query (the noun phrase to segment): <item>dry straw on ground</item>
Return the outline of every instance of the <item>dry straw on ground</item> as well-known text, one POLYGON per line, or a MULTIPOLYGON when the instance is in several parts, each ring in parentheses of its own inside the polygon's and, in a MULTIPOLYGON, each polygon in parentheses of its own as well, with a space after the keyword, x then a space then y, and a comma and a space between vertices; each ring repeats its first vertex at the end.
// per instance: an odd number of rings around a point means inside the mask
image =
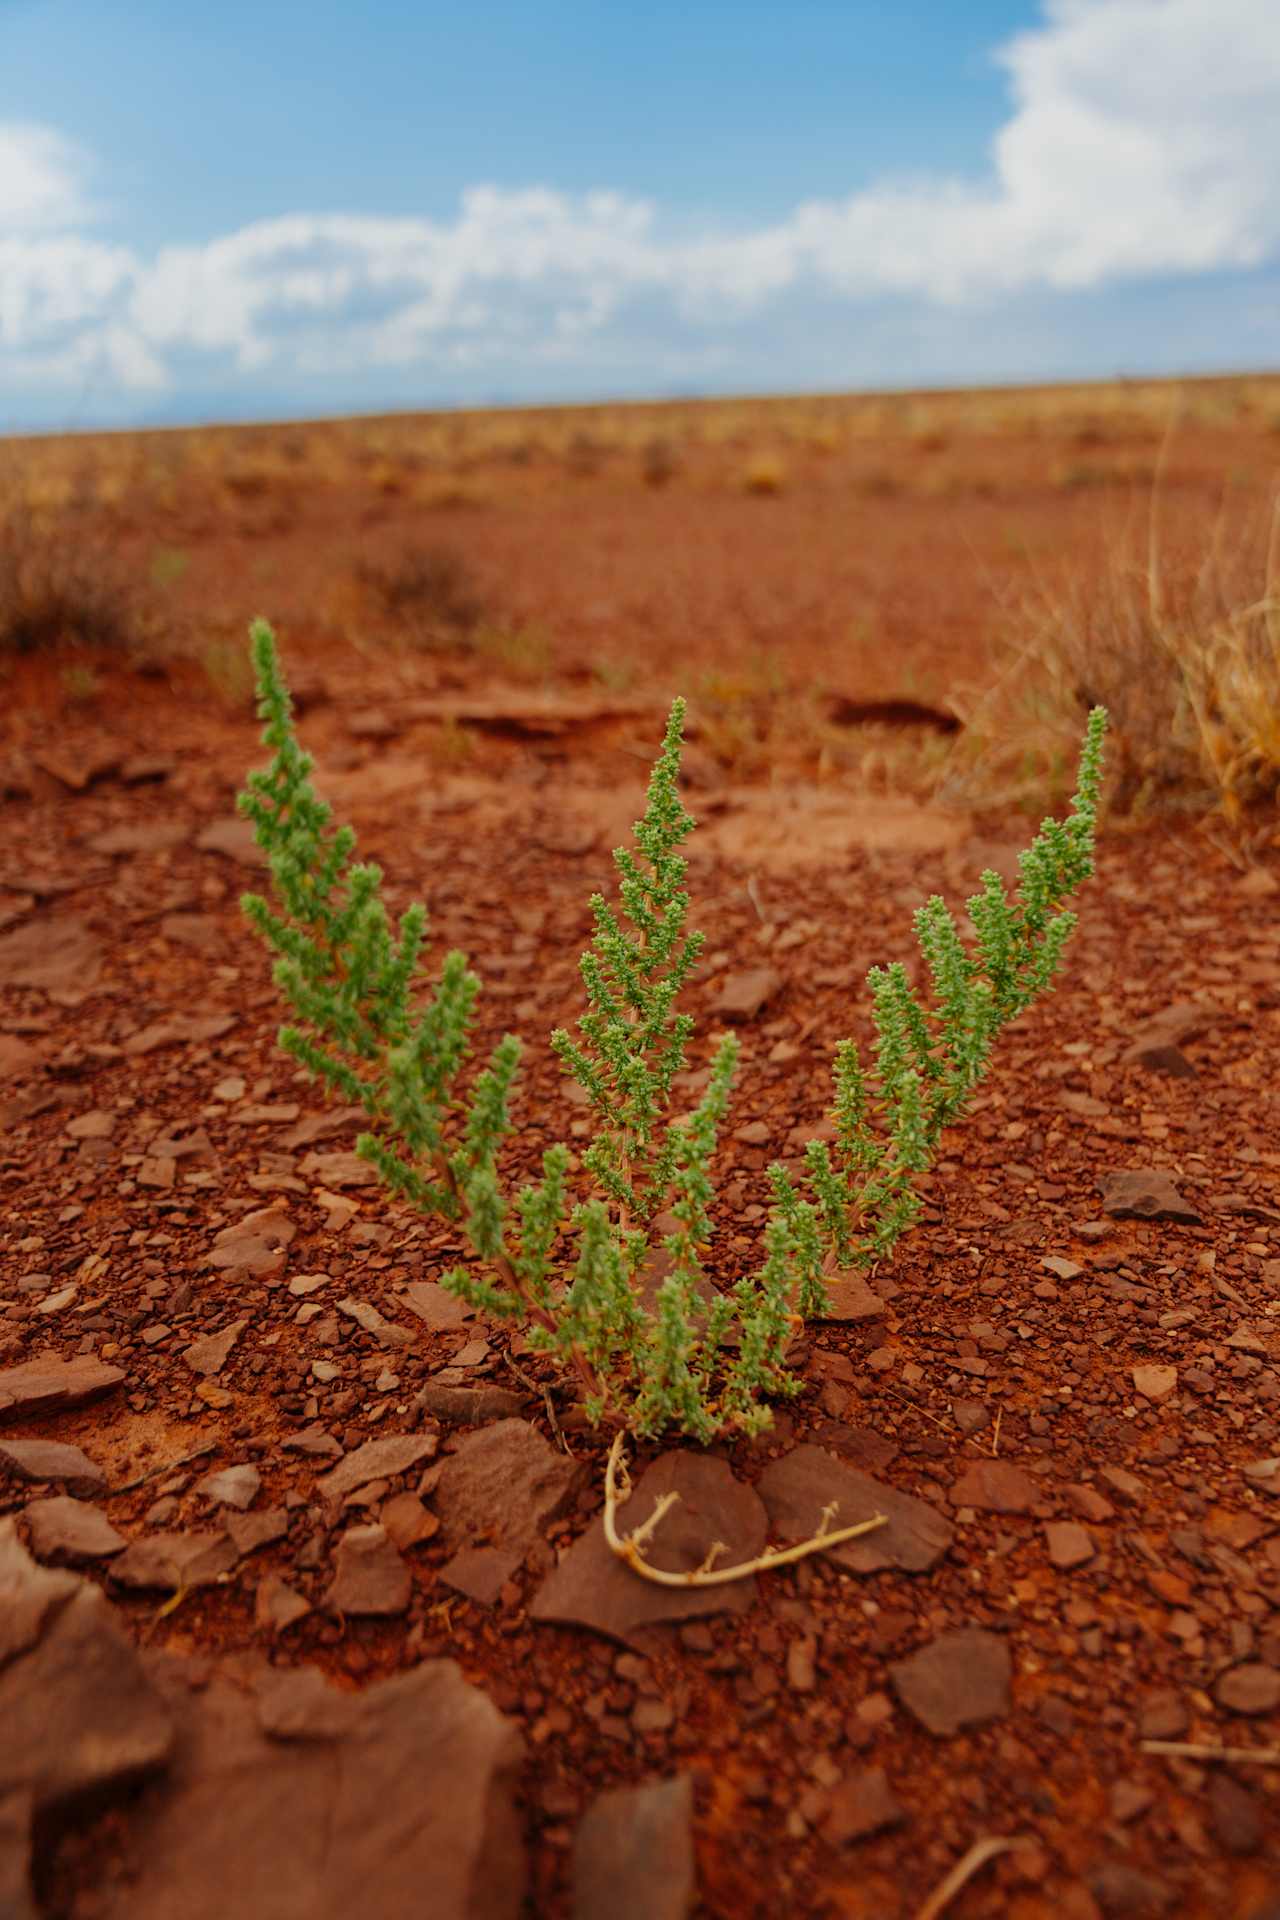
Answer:
POLYGON ((1082 714, 1099 701, 1112 715, 1113 757, 1109 807, 1113 817, 1170 813, 1213 814, 1244 834, 1280 793, 1280 494, 1266 517, 1221 506, 1210 532, 1194 541, 1166 532, 1162 514, 1162 477, 1168 441, 1141 526, 1114 538, 1103 569, 1040 582, 1030 597, 1007 609, 1008 661, 993 683, 962 696, 956 703, 965 721, 965 736, 943 784, 943 796, 1002 804, 1051 802, 1070 777, 1070 748, 1082 714))

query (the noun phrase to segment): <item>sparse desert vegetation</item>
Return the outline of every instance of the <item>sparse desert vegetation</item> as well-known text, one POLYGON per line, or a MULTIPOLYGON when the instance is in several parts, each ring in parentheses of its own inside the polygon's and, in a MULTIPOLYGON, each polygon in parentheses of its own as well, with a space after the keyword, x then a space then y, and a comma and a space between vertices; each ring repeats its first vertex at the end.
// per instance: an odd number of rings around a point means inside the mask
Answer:
POLYGON ((0 1678, 14 1872, 41 1920, 174 1912, 158 1861, 213 1887, 261 1858, 226 1841, 241 1789, 199 1775, 202 1729, 228 1727, 303 1854, 319 1832, 361 1865, 360 1896, 448 1869, 499 1920, 569 1920, 597 1845, 608 1889, 636 1821, 662 1841, 627 1856, 627 1893, 720 1920, 1064 1920, 1254 1920, 1274 1889, 1280 1588, 1275 1421, 1280 1399, 1280 663, 1279 376, 1214 381, 445 414, 7 442, 0 512, 0 1590, 35 1597, 0 1678), (279 630, 297 730, 260 628, 257 667, 278 762, 251 787, 271 819, 236 812, 245 770, 263 765, 246 628, 261 613, 279 630), (1089 711, 1111 714, 1100 793, 1095 720, 1077 808, 1064 825, 1089 711), (1063 901, 1097 856, 1065 963, 1063 901), (242 895, 282 966, 273 982, 242 895), (435 969, 408 991, 428 930, 435 969), (281 985, 299 1018, 278 1045, 281 985))

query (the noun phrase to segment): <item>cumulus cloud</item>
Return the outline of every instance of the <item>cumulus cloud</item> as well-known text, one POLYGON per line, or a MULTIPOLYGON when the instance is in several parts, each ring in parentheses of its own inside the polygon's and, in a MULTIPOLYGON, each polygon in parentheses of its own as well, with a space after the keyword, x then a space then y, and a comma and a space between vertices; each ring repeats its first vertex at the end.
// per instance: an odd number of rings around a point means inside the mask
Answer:
POLYGON ((641 317, 660 348, 680 340, 689 364, 704 366, 714 332, 752 321, 763 340, 780 303, 909 300, 932 310, 992 310, 1011 295, 1077 292, 1162 277, 1253 271, 1280 256, 1280 115, 1280 8, 1271 0, 1046 0, 1040 23, 996 51, 1010 88, 1010 108, 981 177, 896 179, 843 198, 814 200, 754 232, 666 238, 658 208, 618 194, 472 188, 451 221, 307 214, 253 223, 201 245, 172 245, 148 258, 98 238, 82 194, 83 164, 72 145, 48 128, 0 125, 0 374, 50 383, 97 377, 126 389, 153 389, 198 365, 242 385, 283 370, 304 374, 380 368, 543 370, 579 361, 599 376, 623 347, 633 352, 641 317))
POLYGON ((0 233, 71 226, 86 218, 89 211, 82 196, 81 181, 87 165, 77 148, 61 134, 47 127, 20 122, 0 124, 0 233))

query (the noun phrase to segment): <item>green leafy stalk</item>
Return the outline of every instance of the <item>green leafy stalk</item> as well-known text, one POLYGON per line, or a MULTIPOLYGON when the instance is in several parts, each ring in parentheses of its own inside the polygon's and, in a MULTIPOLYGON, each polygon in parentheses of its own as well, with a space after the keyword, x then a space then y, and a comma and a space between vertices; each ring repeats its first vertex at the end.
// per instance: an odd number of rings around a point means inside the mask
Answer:
POLYGON ((1106 715, 1100 707, 1089 715, 1076 789, 1067 821, 1044 820, 1032 845, 1019 856, 1020 884, 1012 902, 997 873, 987 870, 967 907, 977 940, 970 953, 943 899, 934 895, 914 916, 917 939, 932 988, 931 1003, 919 1000, 901 963, 867 974, 876 1039, 876 1098, 852 1039, 839 1043, 833 1071, 837 1163, 824 1142, 810 1142, 805 1155, 809 1182, 828 1248, 841 1265, 870 1265, 887 1255, 921 1210, 911 1177, 933 1163, 943 1130, 961 1115, 987 1070, 995 1036, 1052 986, 1077 917, 1062 904, 1093 871, 1106 715))
POLYGON ((270 627, 255 622, 251 647, 270 766, 249 776, 239 803, 270 863, 271 899, 247 893, 243 911, 275 956, 274 978, 294 1017, 278 1034, 282 1048, 336 1094, 365 1110, 369 1124, 356 1143, 391 1193, 420 1211, 461 1221, 474 1259, 441 1275, 442 1283, 479 1310, 522 1327, 530 1344, 573 1375, 590 1419, 621 1422, 645 1437, 673 1429, 699 1441, 768 1424, 768 1399, 800 1390, 784 1359, 797 1324, 826 1308, 825 1261, 870 1261, 889 1251, 920 1206, 911 1184, 986 1068, 993 1036, 1050 985, 1074 921, 1059 904, 1091 871, 1104 716, 1092 715, 1072 815, 1065 823, 1047 822, 1021 862, 1021 886, 1012 904, 993 873, 969 905, 978 943, 970 954, 940 899, 931 900, 916 921, 934 1002, 919 1002, 901 965, 872 971, 869 980, 877 1039, 874 1081, 850 1039, 835 1050, 835 1148, 812 1141, 804 1155, 811 1199, 779 1162, 769 1170, 774 1202, 759 1271, 720 1291, 702 1266, 716 1216, 713 1168, 739 1055, 732 1036, 719 1043, 701 1102, 686 1120, 669 1117, 675 1076, 685 1067, 693 1022, 677 1005, 702 949, 702 934, 688 931, 683 843, 694 826, 677 788, 685 707, 674 703, 633 846, 614 853, 619 899, 593 898, 594 940, 580 962, 587 1003, 574 1036, 557 1030, 551 1046, 585 1092, 598 1126, 580 1164, 593 1189, 584 1195, 569 1185, 575 1159, 562 1144, 542 1153, 541 1176, 509 1194, 503 1163, 511 1136, 521 1043, 506 1034, 481 1069, 471 1067, 480 982, 461 952, 448 953, 433 987, 422 978, 428 916, 416 903, 391 928, 377 866, 355 861, 355 836, 314 793, 270 627))
POLYGON ((560 1029, 550 1039, 566 1071, 584 1090, 599 1122, 599 1133, 583 1160, 623 1219, 646 1224, 662 1209, 672 1182, 674 1143, 661 1123, 675 1075, 684 1067, 692 1017, 675 1009, 678 996, 693 971, 705 940, 701 933, 684 931, 689 901, 683 885, 688 863, 677 850, 696 825, 679 798, 678 779, 685 707, 681 699, 673 704, 660 756, 652 769, 645 812, 634 828, 636 851, 620 847, 613 855, 619 879, 619 912, 597 894, 591 898, 596 937, 580 963, 588 1004, 578 1023, 581 1041, 560 1029))

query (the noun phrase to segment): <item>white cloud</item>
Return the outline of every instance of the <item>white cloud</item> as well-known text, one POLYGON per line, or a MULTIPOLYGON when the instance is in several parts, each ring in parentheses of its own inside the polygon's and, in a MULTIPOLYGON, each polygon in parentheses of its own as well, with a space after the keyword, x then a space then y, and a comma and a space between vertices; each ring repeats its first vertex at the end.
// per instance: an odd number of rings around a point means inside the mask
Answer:
POLYGON ((82 197, 80 182, 86 163, 76 147, 56 131, 36 124, 0 122, 0 234, 32 228, 45 230, 72 226, 88 217, 88 209, 82 197))
POLYGON ((649 327, 655 367, 679 340, 688 364, 703 366, 717 332, 751 323, 764 343, 779 302, 910 300, 922 307, 995 311, 1010 295, 1082 291, 1159 277, 1250 271, 1280 256, 1280 114, 1280 7, 1272 0, 1047 0, 1041 23, 996 52, 1011 89, 1011 114, 995 136, 983 179, 926 178, 890 181, 843 199, 816 200, 751 233, 668 240, 653 206, 618 194, 472 188, 451 222, 305 214, 253 223, 202 245, 167 247, 149 259, 94 238, 80 183, 83 168, 72 146, 48 128, 0 125, 0 375, 11 390, 17 381, 97 378, 126 388, 151 389, 196 367, 225 381, 384 368, 502 370, 502 377, 582 361, 598 379, 613 355, 635 353, 639 320, 649 327))

